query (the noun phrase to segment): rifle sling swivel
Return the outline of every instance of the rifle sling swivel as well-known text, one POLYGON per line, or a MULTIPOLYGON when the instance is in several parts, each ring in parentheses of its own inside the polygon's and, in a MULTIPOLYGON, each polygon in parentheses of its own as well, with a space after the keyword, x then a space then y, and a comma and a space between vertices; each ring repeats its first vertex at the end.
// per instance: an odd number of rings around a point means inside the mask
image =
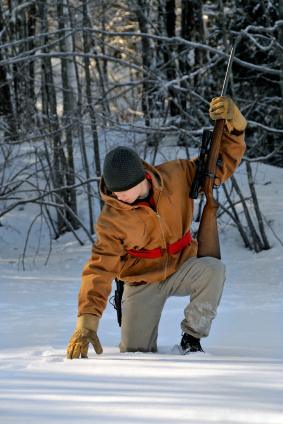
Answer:
POLYGON ((215 179, 216 175, 213 173, 206 172, 205 175, 211 178, 215 179))

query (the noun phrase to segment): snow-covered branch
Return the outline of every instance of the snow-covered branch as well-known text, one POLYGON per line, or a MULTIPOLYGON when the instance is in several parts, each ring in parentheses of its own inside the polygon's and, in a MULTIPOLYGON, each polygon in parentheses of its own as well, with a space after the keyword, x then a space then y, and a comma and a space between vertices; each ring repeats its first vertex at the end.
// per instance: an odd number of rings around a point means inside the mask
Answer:
MULTIPOLYGON (((162 41, 170 45, 183 45, 195 49, 206 51, 215 54, 224 59, 228 59, 229 55, 222 50, 200 43, 186 40, 180 37, 168 37, 142 33, 138 32, 120 32, 106 31, 90 28, 80 28, 74 29, 70 28, 66 28, 63 30, 68 32, 68 37, 71 33, 80 32, 84 32, 84 31, 111 37, 132 37, 147 38, 158 41, 162 41)), ((111 55, 106 55, 75 52, 65 52, 35 53, 42 49, 42 46, 33 49, 31 53, 25 51, 25 54, 17 55, 11 58, 0 61, 0 66, 5 66, 7 65, 33 61, 45 57, 86 57, 104 60, 109 60, 134 69, 141 70, 136 65, 120 59, 112 57, 111 55)), ((282 72, 276 69, 270 68, 264 65, 259 65, 241 60, 236 57, 235 56, 234 61, 243 67, 256 70, 258 72, 273 75, 280 76, 282 72)))
POLYGON ((283 134, 283 129, 279 129, 272 127, 270 127, 260 123, 261 122, 257 122, 250 120, 249 119, 248 124, 249 126, 254 127, 259 127, 269 132, 280 134, 283 134))
MULTIPOLYGON (((1 200, 6 200, 16 199, 16 201, 10 205, 6 207, 3 211, 0 212, 0 218, 10 212, 17 207, 24 204, 31 203, 35 203, 54 193, 59 193, 65 190, 71 189, 75 189, 81 187, 86 184, 92 182, 96 182, 101 179, 95 177, 70 186, 63 186, 59 188, 56 188, 45 191, 33 197, 24 196, 26 197, 19 197, 1 196, 1 200)), ((33 190, 21 190, 18 195, 18 196, 22 193, 26 194, 39 191, 39 189, 35 187, 33 190)))

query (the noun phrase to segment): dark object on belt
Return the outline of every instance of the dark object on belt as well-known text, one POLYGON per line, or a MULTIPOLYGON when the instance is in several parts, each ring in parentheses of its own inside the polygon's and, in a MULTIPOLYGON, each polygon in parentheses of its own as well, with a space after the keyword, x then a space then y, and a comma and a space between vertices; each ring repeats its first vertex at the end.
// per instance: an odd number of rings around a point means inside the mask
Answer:
POLYGON ((117 320, 120 327, 121 327, 122 317, 122 299, 124 288, 124 282, 120 280, 116 279, 115 278, 116 284, 116 289, 114 295, 114 301, 113 305, 116 310, 117 314, 117 320))

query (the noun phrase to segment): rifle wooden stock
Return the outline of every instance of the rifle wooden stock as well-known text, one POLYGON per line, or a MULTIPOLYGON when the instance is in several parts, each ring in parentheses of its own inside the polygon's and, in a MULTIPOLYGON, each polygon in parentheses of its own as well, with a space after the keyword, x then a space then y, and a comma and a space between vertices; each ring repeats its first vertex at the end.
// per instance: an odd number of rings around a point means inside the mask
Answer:
POLYGON ((206 198, 206 203, 202 215, 197 236, 198 244, 198 249, 197 256, 199 257, 210 256, 219 259, 221 258, 220 247, 217 223, 217 217, 218 203, 213 196, 213 189, 220 146, 225 124, 225 120, 221 119, 216 121, 212 137, 211 146, 207 161, 206 173, 203 184, 203 188, 206 198))
POLYGON ((219 240, 217 223, 216 214, 217 216, 218 204, 216 207, 209 205, 207 202, 203 211, 199 229, 197 238, 198 242, 198 249, 197 256, 199 257, 210 256, 219 259, 221 259, 220 245, 219 240))

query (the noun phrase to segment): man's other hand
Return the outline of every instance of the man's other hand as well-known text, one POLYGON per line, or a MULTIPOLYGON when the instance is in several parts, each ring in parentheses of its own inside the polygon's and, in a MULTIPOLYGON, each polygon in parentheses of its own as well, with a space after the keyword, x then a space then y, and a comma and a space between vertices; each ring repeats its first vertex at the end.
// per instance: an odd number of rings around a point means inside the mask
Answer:
POLYGON ((74 333, 70 339, 67 348, 67 358, 69 359, 88 358, 88 352, 89 344, 91 343, 94 349, 97 354, 102 354, 103 350, 98 337, 96 331, 83 328, 78 328, 74 333))

